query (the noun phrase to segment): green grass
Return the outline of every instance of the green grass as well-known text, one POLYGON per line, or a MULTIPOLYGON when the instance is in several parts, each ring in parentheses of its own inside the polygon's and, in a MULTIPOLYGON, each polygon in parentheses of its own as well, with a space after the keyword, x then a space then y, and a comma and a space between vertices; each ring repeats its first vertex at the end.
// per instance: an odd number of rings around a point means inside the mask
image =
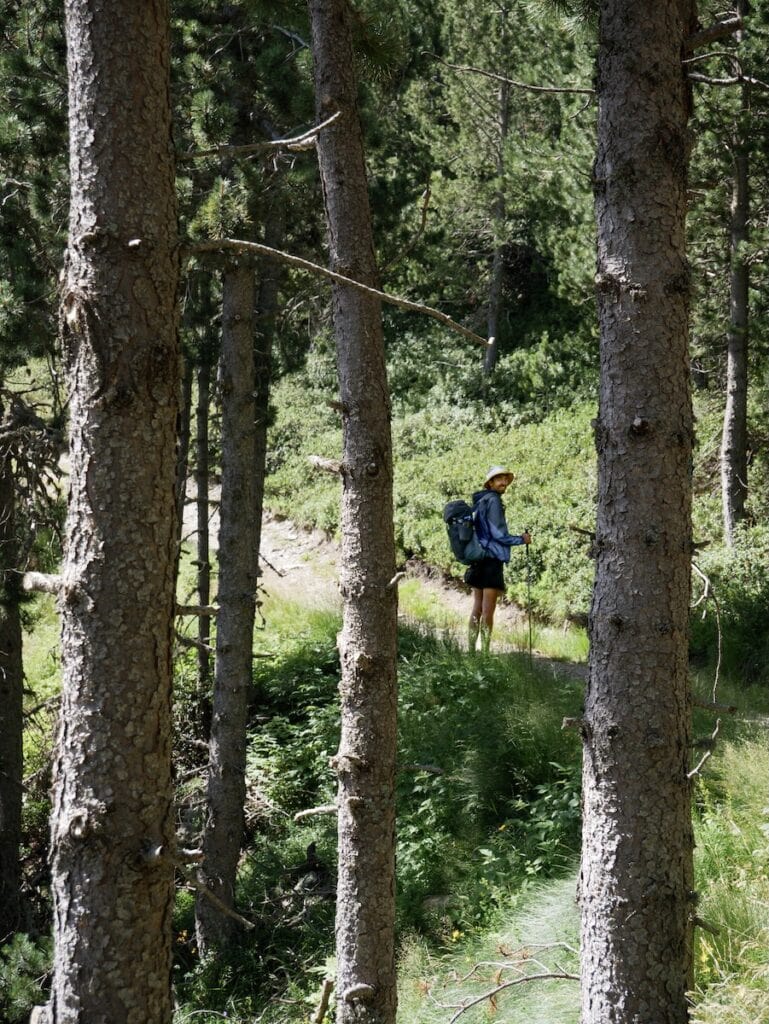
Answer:
POLYGON ((696 930, 695 964, 697 969, 698 1003, 693 1019, 698 1024, 748 1024, 769 1019, 769 809, 766 802, 769 791, 769 751, 765 726, 743 725, 743 737, 726 741, 709 763, 700 786, 695 820, 697 888, 701 895, 697 913, 709 928, 696 930))
MULTIPOLYGON (((445 1024, 459 1007, 522 975, 556 971, 569 974, 578 974, 578 916, 575 898, 576 877, 571 872, 565 878, 521 891, 499 907, 498 918, 488 930, 468 940, 457 930, 440 949, 414 934, 403 940, 399 961, 399 1001, 398 1024, 445 1024)), ((474 1024, 498 1017, 509 1024, 576 1024, 579 1016, 579 985, 573 980, 559 979, 525 982, 497 995, 494 1006, 488 998, 462 1015, 461 1021, 474 1024)))

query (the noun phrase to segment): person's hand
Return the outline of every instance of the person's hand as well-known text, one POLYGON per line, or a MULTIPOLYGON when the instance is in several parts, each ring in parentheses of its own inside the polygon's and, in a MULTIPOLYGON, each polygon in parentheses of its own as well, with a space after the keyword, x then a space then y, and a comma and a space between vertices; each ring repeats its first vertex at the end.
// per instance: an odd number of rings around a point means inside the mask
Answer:
POLYGON ((531 536, 528 532, 524 532, 522 535, 523 542, 526 546, 527 545, 531 544, 531 536))

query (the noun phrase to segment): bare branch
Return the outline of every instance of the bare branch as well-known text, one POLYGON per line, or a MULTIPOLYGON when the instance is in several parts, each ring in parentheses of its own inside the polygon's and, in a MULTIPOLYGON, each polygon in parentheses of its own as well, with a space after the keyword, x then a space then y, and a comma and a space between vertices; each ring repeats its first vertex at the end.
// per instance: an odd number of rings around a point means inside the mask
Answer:
POLYGON ((172 858, 173 864, 183 877, 188 885, 199 892, 215 906, 222 914, 233 919, 248 930, 252 930, 257 926, 229 907, 213 892, 203 883, 186 866, 179 858, 172 858))
POLYGON ((211 605, 205 606, 177 605, 174 613, 179 616, 208 617, 214 617, 218 614, 219 608, 211 605))
POLYGON ((454 1024, 467 1010, 495 996, 506 989, 528 982, 555 979, 580 981, 579 975, 558 971, 556 972, 546 972, 524 976, 502 983, 495 988, 472 1000, 463 1005, 451 1018, 450 1024, 454 1024))
POLYGON ((225 145, 206 150, 185 153, 177 155, 177 162, 182 163, 213 156, 230 158, 258 153, 270 153, 282 149, 294 152, 305 151, 313 148, 319 132, 327 127, 339 118, 341 112, 337 112, 329 118, 305 132, 293 137, 236 146, 225 145))
POLYGON ((320 470, 335 475, 341 474, 343 467, 340 461, 331 459, 315 455, 310 455, 307 460, 315 469, 320 470))
POLYGON ((322 1024, 327 1012, 331 993, 334 987, 334 980, 325 978, 323 983, 320 1000, 317 1008, 311 1019, 313 1024, 322 1024))
POLYGON ((713 702, 709 702, 694 700, 693 703, 695 707, 717 713, 734 714, 738 711, 738 707, 734 705, 725 705, 713 702))
POLYGON ((769 90, 769 84, 750 76, 740 75, 728 78, 717 78, 696 73, 691 73, 687 75, 689 81, 710 85, 719 86, 733 86, 747 84, 764 89, 769 90))
POLYGON ((591 96, 595 95, 595 90, 586 88, 537 86, 513 80, 505 76, 473 66, 457 65, 444 60, 437 55, 428 51, 422 51, 425 55, 431 57, 449 69, 463 73, 473 73, 529 92, 552 94, 577 94, 591 96))
POLYGON ((743 27, 742 19, 736 15, 716 22, 712 25, 691 35, 685 43, 685 51, 692 52, 715 41, 731 36, 743 27))
POLYGON ((312 808, 305 809, 296 813, 293 817, 293 822, 298 822, 308 817, 321 815, 334 814, 338 814, 338 808, 336 804, 324 805, 312 808))
POLYGON ((22 590, 25 592, 45 592, 57 595, 62 585, 62 576, 55 574, 47 574, 36 572, 25 572, 22 577, 22 590))
POLYGON ((411 312, 421 313, 439 321, 448 328, 469 338, 485 348, 488 343, 487 339, 462 326, 440 311, 428 306, 398 297, 367 285, 304 259, 258 243, 225 238, 189 244, 186 248, 186 253, 193 256, 200 254, 230 251, 249 252, 284 262, 341 284, 347 285, 376 298, 383 302, 411 312))

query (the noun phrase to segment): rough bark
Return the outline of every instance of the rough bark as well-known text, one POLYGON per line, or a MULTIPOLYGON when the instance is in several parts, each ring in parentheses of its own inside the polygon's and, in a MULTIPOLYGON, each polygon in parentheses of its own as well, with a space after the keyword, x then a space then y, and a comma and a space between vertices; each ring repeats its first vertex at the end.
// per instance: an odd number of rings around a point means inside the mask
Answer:
POLYGON ((691 543, 690 534, 692 427, 688 361, 689 278, 684 243, 689 101, 681 63, 682 48, 695 20, 690 0, 656 0, 644 5, 607 0, 601 5, 598 70, 599 118, 595 175, 601 363, 600 408, 596 428, 599 475, 596 578, 590 620, 591 652, 584 722, 584 829, 581 885, 583 970, 582 1024, 679 1024, 686 1020, 693 911, 689 765, 690 729, 687 646, 691 543))
MULTIPOLYGON (((343 427, 342 566, 343 626, 340 634, 342 726, 340 748, 335 760, 338 776, 339 860, 336 928, 338 1024, 391 1024, 395 1018, 396 1002, 394 949, 394 798, 396 719, 396 645, 397 593, 391 584, 395 563, 392 512, 392 463, 389 398, 385 370, 380 303, 376 298, 337 283, 332 297, 343 427)), ((333 269, 372 284, 377 280, 361 131, 358 116, 349 6, 345 0, 310 0, 317 114, 322 120, 338 109, 341 117, 318 138, 318 152, 333 269)))
MULTIPOLYGON (((218 555, 219 568, 216 654, 207 789, 207 816, 203 841, 203 881, 226 906, 233 909, 236 875, 244 827, 247 710, 252 676, 252 653, 257 577, 254 461, 254 358, 253 347, 255 280, 251 261, 228 266, 223 276, 222 348, 220 370, 222 417, 222 477, 218 555)), ((239 927, 233 918, 221 913, 212 901, 199 894, 196 905, 196 933, 202 952, 229 944, 239 927)))
POLYGON ((0 571, 2 575, 0 597, 0 945, 22 926, 21 872, 20 865, 23 762, 23 686, 22 637, 18 596, 19 579, 15 527, 15 491, 11 449, 5 445, 0 454, 0 571))
POLYGON ((70 390, 70 492, 61 596, 63 688, 52 819, 52 879, 55 949, 50 1015, 53 1024, 164 1024, 171 1019, 170 973, 173 821, 170 752, 175 546, 175 433, 178 411, 179 367, 176 314, 177 260, 176 214, 169 92, 168 8, 164 0, 65 0, 68 57, 71 197, 69 240, 62 298, 62 331, 70 390))
MULTIPOLYGON (((196 492, 196 511, 197 587, 198 601, 201 607, 208 607, 210 603, 211 586, 210 539, 209 523, 210 519, 209 417, 211 394, 211 367, 208 357, 204 354, 198 367, 197 377, 196 432, 196 459, 195 470, 196 492)), ((209 651, 211 626, 211 617, 202 614, 198 621, 198 696, 200 702, 207 702, 211 678, 211 660, 209 651)))
POLYGON ((191 435, 193 368, 190 359, 182 357, 182 377, 178 437, 176 493, 177 509, 177 522, 180 530, 179 539, 181 545, 186 497, 187 476, 189 468, 189 455, 191 435))
MULTIPOLYGON (((730 320, 727 344, 727 366, 726 399, 721 446, 721 476, 724 531, 728 545, 734 544, 736 526, 745 519, 748 490, 747 423, 749 323, 749 294, 750 272, 743 248, 749 239, 749 141, 747 136, 750 105, 750 85, 744 82, 740 88, 740 109, 733 139, 733 186, 730 216, 730 320)), ((742 19, 748 14, 748 0, 740 0, 737 11, 742 19)), ((740 30, 735 36, 739 41, 743 34, 740 30)))

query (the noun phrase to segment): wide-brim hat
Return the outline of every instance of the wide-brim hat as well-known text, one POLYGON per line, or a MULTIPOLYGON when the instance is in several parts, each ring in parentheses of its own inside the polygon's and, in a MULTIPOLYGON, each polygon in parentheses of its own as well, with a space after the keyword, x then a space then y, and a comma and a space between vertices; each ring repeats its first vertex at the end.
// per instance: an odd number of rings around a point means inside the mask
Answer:
POLYGON ((508 485, 515 477, 514 473, 502 466, 492 466, 487 473, 483 483, 486 484, 496 477, 503 476, 507 478, 508 485))

